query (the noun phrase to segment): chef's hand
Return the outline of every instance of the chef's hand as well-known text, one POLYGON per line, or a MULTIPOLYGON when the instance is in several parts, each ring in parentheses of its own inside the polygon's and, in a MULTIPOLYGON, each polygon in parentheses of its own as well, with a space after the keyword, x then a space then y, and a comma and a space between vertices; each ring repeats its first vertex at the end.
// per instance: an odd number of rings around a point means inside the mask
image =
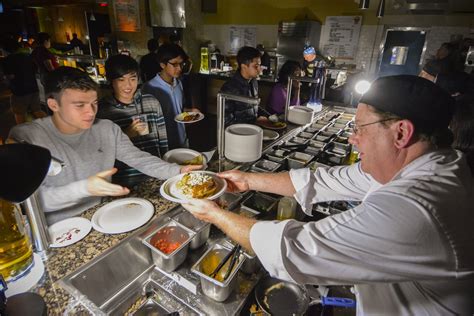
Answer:
POLYGON ((187 166, 182 166, 180 170, 180 173, 185 173, 196 170, 200 170, 203 169, 204 166, 202 165, 185 165, 187 166))
POLYGON ((130 125, 125 129, 125 134, 130 138, 134 138, 138 136, 145 131, 147 122, 143 122, 139 119, 134 119, 130 125))
POLYGON ((248 174, 241 171, 236 170, 232 170, 230 171, 226 171, 218 174, 218 176, 226 180, 228 185, 227 187, 227 191, 230 192, 241 192, 248 191, 249 189, 248 174))
POLYGON ((188 201, 189 202, 181 205, 190 212, 197 218, 204 221, 208 222, 212 222, 216 215, 218 215, 222 210, 216 203, 210 200, 204 199, 192 199, 188 201))
POLYGON ((87 189, 91 195, 96 196, 121 196, 130 193, 130 191, 128 188, 118 185, 110 183, 107 179, 117 172, 117 168, 111 168, 113 169, 106 170, 98 173, 92 176, 87 179, 87 189))

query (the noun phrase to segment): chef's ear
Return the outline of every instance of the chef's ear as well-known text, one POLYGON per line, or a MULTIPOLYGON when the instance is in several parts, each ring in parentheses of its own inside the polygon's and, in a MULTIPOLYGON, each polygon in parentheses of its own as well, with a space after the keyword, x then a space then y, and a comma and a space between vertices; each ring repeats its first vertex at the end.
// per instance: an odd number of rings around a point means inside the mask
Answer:
POLYGON ((55 98, 49 97, 47 100, 47 104, 50 110, 54 112, 57 112, 59 109, 59 104, 55 98))

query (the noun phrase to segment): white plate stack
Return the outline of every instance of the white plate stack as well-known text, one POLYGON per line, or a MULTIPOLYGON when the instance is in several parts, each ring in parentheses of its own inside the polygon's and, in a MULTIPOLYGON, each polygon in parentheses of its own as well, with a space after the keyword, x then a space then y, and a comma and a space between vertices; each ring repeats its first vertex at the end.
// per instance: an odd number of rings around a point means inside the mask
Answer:
POLYGON ((259 126, 248 124, 235 124, 227 127, 225 131, 225 157, 230 160, 237 162, 251 162, 259 159, 262 153, 263 131, 259 126))

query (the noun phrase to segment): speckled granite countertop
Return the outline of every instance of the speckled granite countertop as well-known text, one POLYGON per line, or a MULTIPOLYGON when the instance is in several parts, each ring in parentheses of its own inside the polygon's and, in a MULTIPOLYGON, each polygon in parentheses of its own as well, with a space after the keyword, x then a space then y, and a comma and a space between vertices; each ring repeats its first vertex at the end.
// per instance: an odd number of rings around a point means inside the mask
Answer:
MULTIPOLYGON (((91 232, 82 240, 72 245, 62 248, 51 248, 48 258, 45 262, 45 274, 40 282, 32 291, 41 295, 44 299, 48 309, 48 315, 90 315, 90 312, 78 301, 59 285, 57 281, 92 260, 136 231, 136 230, 127 233, 110 235, 91 230, 91 232)), ((159 189, 163 181, 151 178, 139 186, 133 189, 131 193, 126 197, 140 197, 149 200, 155 207, 155 216, 159 216, 173 209, 177 204, 166 200, 159 194, 159 189)), ((302 128, 290 124, 286 130, 279 131, 280 135, 279 139, 272 142, 266 142, 264 145, 264 151, 268 148, 286 138, 297 133, 302 128)), ((208 170, 217 172, 244 166, 225 160, 221 166, 216 160, 209 164, 208 170)), ((84 212, 82 216, 90 220, 95 211, 103 205, 112 200, 111 198, 107 198, 100 204, 84 212)))
MULTIPOLYGON (((89 315, 89 312, 60 286, 57 281, 66 275, 74 271, 83 265, 118 243, 133 232, 111 235, 103 234, 92 229, 91 232, 82 240, 70 246, 62 248, 51 248, 48 258, 45 262, 45 273, 39 284, 32 290, 43 297, 47 305, 48 311, 48 315, 89 315)), ((144 198, 152 202, 155 207, 155 217, 165 213, 178 204, 170 202, 161 197, 158 190, 163 182, 155 179, 149 179, 134 190, 129 196, 132 196, 144 198)), ((82 216, 90 220, 94 212, 101 206, 111 200, 107 199, 101 204, 83 213, 82 216)))

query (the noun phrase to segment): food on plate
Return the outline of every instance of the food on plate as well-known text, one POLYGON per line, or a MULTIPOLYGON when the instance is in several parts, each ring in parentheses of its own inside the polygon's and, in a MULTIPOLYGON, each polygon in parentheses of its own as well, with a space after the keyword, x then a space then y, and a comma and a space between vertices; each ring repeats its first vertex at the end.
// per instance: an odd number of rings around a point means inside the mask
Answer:
POLYGON ((217 189, 217 185, 213 177, 207 174, 203 173, 195 172, 197 173, 187 173, 177 182, 176 187, 181 190, 184 195, 190 198, 206 198, 213 195, 217 189))
POLYGON ((287 125, 283 122, 272 122, 272 125, 276 127, 283 127, 287 125))
POLYGON ((199 155, 191 159, 186 160, 181 163, 183 165, 203 165, 203 162, 204 160, 202 155, 199 155))
POLYGON ((187 122, 197 120, 199 117, 200 116, 198 112, 184 112, 180 114, 180 119, 187 122))

